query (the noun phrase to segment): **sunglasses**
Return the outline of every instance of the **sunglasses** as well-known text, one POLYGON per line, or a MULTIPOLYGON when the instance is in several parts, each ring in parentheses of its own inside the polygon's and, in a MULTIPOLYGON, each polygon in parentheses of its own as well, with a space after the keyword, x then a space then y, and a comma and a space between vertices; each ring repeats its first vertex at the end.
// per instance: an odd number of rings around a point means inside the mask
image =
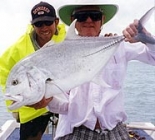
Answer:
POLYGON ((50 26, 52 25, 54 21, 40 21, 35 23, 34 22, 34 26, 38 27, 42 27, 43 25, 50 26))
POLYGON ((77 19, 78 22, 82 22, 86 21, 88 17, 90 17, 92 21, 97 21, 102 20, 102 15, 103 15, 101 11, 90 11, 86 10, 88 11, 81 11, 77 12, 71 16, 75 19, 77 19))

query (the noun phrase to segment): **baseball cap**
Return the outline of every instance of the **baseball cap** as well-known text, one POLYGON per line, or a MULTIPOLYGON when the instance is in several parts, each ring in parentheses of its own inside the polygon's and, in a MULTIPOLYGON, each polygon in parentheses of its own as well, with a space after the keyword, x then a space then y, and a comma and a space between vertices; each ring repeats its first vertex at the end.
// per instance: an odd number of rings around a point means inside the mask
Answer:
POLYGON ((53 6, 46 2, 41 2, 37 4, 32 8, 31 12, 32 18, 32 19, 31 23, 33 24, 40 21, 54 21, 56 18, 56 14, 55 10, 53 6))

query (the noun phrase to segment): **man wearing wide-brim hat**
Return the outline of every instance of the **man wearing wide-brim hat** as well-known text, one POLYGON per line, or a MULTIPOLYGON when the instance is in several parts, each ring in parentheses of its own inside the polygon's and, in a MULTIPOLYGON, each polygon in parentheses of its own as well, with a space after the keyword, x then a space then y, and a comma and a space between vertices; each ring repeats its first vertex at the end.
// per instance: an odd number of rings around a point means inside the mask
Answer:
MULTIPOLYGON (((85 18, 89 17, 94 21, 101 21, 100 25, 99 32, 98 31, 94 34, 92 35, 92 33, 84 34, 82 36, 98 36, 100 33, 102 25, 108 22, 114 17, 118 10, 118 6, 115 4, 106 4, 100 3, 95 1, 95 4, 92 0, 92 3, 91 0, 89 1, 86 0, 75 4, 71 4, 62 6, 58 9, 58 13, 60 18, 62 22, 69 26, 75 18, 76 20, 81 22, 81 20, 85 20, 85 18), (88 9, 91 8, 91 13, 86 12, 87 9, 86 8, 84 11, 83 9, 83 13, 79 12, 78 11, 79 7, 81 10, 82 6, 84 8, 86 6, 90 7, 89 8, 88 9)), ((91 29, 90 32, 92 32, 91 29)), ((89 30, 88 27, 87 29, 89 30)))
MULTIPOLYGON (((123 123, 127 118, 124 108, 124 101, 122 89, 128 62, 131 60, 136 60, 150 64, 155 65, 155 54, 154 47, 149 44, 146 45, 141 43, 140 42, 138 46, 123 42, 122 40, 117 50, 100 73, 91 81, 83 84, 75 88, 70 90, 68 94, 68 102, 64 102, 54 98, 48 103, 48 109, 53 112, 59 113, 59 121, 57 127, 56 133, 55 140, 130 140, 130 138, 126 128, 123 123), (100 83, 104 81, 110 86, 104 86, 100 83)), ((108 22, 113 18, 117 11, 118 7, 117 5, 109 4, 85 3, 83 4, 78 4, 71 5, 67 5, 60 7, 58 11, 60 19, 67 25, 70 25, 73 20, 76 19, 75 29, 77 29, 78 35, 83 36, 99 36, 101 29, 102 25, 108 22)), ((124 35, 128 41, 137 42, 133 37, 138 33, 136 27, 138 24, 137 20, 128 27, 128 28, 123 31, 124 35)))

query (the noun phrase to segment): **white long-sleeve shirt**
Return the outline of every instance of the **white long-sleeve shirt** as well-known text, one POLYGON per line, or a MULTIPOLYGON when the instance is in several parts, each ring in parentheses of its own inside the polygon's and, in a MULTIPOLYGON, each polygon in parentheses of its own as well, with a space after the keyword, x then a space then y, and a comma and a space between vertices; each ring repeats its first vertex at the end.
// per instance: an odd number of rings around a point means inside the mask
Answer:
POLYGON ((111 86, 109 87, 102 87, 92 82, 86 83, 80 86, 73 89, 69 92, 68 98, 69 100, 67 102, 62 100, 61 101, 55 98, 50 102, 47 108, 52 112, 59 113, 59 120, 56 132, 55 140, 59 139, 58 138, 73 132, 73 128, 83 125, 87 127, 92 130, 94 130, 97 119, 99 120, 100 126, 103 129, 108 129, 110 130, 114 128, 118 122, 124 122, 127 118, 124 108, 124 99, 122 91, 122 88, 125 76, 128 63, 131 60, 136 60, 153 65, 155 65, 155 45, 145 45, 141 43, 132 44, 124 42, 122 42, 114 55, 103 69, 102 73, 102 77, 105 82, 111 86))

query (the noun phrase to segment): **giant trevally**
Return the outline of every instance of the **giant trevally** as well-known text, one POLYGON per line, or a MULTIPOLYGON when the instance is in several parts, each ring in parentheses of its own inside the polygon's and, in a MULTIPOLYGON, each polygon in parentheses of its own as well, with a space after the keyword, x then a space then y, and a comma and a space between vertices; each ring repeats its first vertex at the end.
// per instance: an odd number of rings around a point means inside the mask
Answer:
MULTIPOLYGON (((46 45, 46 46, 25 58, 15 65, 10 72, 7 80, 6 87, 5 100, 13 100, 12 104, 8 107, 11 111, 25 105, 31 105, 36 103, 40 101, 43 97, 48 98, 54 96, 58 98, 62 98, 63 100, 67 100, 66 92, 75 87, 87 82, 93 82, 102 86, 108 86, 101 77, 100 74, 101 71, 115 52, 118 47, 120 42, 124 40, 124 36, 102 37, 104 36, 96 37, 81 37, 75 34, 75 29, 75 20, 69 28, 68 33, 66 39, 62 43, 46 45)), ((144 39, 143 30, 140 29, 137 37, 136 38, 141 41, 146 42, 148 41, 148 39, 144 39)), ((142 19, 139 26, 143 25, 143 23, 148 16, 152 13, 152 8, 142 19)), ((155 41, 152 37, 151 41, 154 45, 155 41)))

